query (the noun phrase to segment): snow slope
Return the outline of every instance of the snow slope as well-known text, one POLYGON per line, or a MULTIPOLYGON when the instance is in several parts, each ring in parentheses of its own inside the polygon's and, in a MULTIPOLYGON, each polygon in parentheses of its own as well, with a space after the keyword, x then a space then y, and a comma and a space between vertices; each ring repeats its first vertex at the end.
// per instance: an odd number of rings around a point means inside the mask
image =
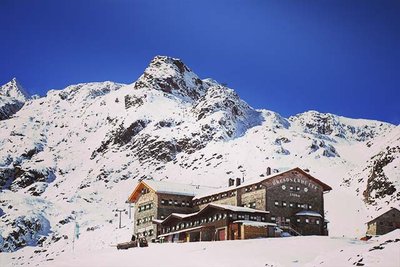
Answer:
MULTIPOLYGON (((39 255, 26 245, 60 254, 65 247, 58 245, 71 239, 75 220, 82 227, 81 235, 93 237, 89 249, 103 248, 113 242, 114 229, 117 223, 115 208, 129 208, 125 202, 139 179, 163 180, 220 187, 226 186, 229 178, 244 177, 246 181, 264 176, 268 167, 279 169, 298 167, 309 169, 311 174, 332 186, 333 190, 324 197, 331 236, 362 236, 365 232, 365 221, 388 205, 399 207, 399 165, 400 127, 383 122, 340 117, 336 115, 311 111, 285 118, 274 111, 253 109, 231 89, 211 79, 201 79, 179 59, 157 56, 151 62, 141 77, 134 83, 127 85, 110 82, 98 82, 73 85, 61 90, 50 90, 45 97, 28 101, 11 119, 0 121, 0 216, 1 251, 14 251, 18 255, 39 255), (27 217, 16 224, 12 222, 27 217), (14 203, 23 203, 21 208, 14 203)), ((123 214, 124 225, 128 225, 127 214, 123 214)))

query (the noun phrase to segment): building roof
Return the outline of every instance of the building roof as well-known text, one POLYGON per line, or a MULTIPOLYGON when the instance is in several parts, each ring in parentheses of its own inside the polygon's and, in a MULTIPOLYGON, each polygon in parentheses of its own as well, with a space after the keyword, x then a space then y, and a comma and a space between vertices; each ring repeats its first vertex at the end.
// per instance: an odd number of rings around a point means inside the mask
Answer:
POLYGON ((307 210, 303 210, 303 211, 298 212, 294 215, 299 216, 306 216, 317 217, 321 217, 322 219, 322 215, 314 211, 307 210))
POLYGON ((329 191, 333 189, 328 185, 319 180, 311 175, 300 168, 297 167, 283 172, 272 174, 270 176, 266 177, 261 177, 256 179, 252 179, 243 183, 238 186, 223 187, 221 188, 214 189, 197 194, 194 198, 194 200, 199 199, 213 195, 234 190, 252 185, 257 184, 264 181, 275 178, 279 176, 287 173, 293 171, 297 171, 306 176, 311 180, 318 184, 322 186, 324 192, 325 191, 329 191))
POLYGON ((176 231, 163 234, 162 234, 158 236, 159 238, 164 237, 171 235, 180 233, 185 232, 196 230, 201 229, 199 228, 203 228, 203 226, 199 226, 190 228, 186 229, 183 229, 176 231))
POLYGON ((270 211, 266 211, 254 209, 246 207, 237 206, 220 204, 212 203, 210 203, 200 211, 199 212, 199 213, 203 210, 209 207, 213 207, 219 209, 232 211, 237 212, 258 213, 264 213, 268 214, 269 212, 270 211))
POLYGON ((146 180, 141 180, 137 185, 132 193, 128 199, 129 202, 135 202, 139 196, 142 189, 146 187, 153 191, 157 193, 171 194, 173 195, 194 196, 203 192, 213 189, 213 187, 204 186, 200 185, 184 184, 166 181, 146 180))
POLYGON ((367 224, 372 222, 378 219, 382 216, 389 212, 390 211, 395 210, 400 213, 400 212, 397 208, 393 207, 388 208, 385 212, 382 213, 378 216, 374 218, 367 222, 367 224))

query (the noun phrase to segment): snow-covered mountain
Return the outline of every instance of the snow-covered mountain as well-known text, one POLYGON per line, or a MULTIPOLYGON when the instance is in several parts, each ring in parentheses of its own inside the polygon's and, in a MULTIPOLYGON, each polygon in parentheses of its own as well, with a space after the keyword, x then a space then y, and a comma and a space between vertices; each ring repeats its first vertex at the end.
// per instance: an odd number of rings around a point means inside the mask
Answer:
POLYGON ((0 87, 0 120, 7 119, 17 112, 17 111, 21 109, 25 102, 30 98, 28 94, 19 83, 15 77, 9 82, 0 87))
POLYGON ((332 235, 360 235, 364 233, 366 220, 387 205, 400 206, 399 183, 400 127, 385 122, 346 118, 332 114, 310 111, 287 118, 268 110, 256 110, 243 101, 233 90, 211 79, 201 79, 179 59, 157 55, 137 81, 128 85, 106 82, 72 85, 62 90, 50 90, 45 97, 28 101, 11 119, 0 121, 0 184, 2 188, 0 195, 0 250, 13 251, 28 245, 43 247, 59 254, 66 245, 70 246, 75 219, 81 226, 82 236, 90 238, 92 246, 107 246, 116 240, 109 235, 119 234, 115 229, 115 208, 126 207, 125 201, 138 180, 147 178, 164 179, 187 183, 226 186, 229 178, 243 177, 249 179, 265 176, 267 166, 279 169, 298 167, 309 169, 311 174, 333 187, 333 191, 326 195, 326 209, 332 235))

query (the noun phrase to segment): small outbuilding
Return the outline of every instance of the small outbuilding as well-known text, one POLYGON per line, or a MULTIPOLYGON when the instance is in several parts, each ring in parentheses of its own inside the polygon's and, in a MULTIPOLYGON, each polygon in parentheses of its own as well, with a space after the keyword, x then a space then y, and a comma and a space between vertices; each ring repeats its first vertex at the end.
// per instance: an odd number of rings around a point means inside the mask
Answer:
POLYGON ((373 219, 367 223, 368 227, 367 231, 367 235, 382 235, 390 232, 396 229, 400 229, 400 211, 396 208, 391 207, 388 211, 373 219))

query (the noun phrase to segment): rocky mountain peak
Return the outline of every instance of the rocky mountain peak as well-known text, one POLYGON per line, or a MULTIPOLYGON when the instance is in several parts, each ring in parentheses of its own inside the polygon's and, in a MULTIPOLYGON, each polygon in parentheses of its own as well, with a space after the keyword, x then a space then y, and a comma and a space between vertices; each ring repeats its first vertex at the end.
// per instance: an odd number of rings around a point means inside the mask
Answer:
POLYGON ((14 98, 19 101, 24 102, 31 97, 29 95, 27 92, 20 84, 16 78, 13 78, 12 80, 0 87, 0 96, 2 96, 14 98))
POLYGON ((179 59, 165 56, 155 56, 152 60, 144 72, 135 84, 135 89, 151 89, 163 91, 163 92, 174 95, 188 101, 196 100, 204 94, 207 87, 197 75, 179 59))

